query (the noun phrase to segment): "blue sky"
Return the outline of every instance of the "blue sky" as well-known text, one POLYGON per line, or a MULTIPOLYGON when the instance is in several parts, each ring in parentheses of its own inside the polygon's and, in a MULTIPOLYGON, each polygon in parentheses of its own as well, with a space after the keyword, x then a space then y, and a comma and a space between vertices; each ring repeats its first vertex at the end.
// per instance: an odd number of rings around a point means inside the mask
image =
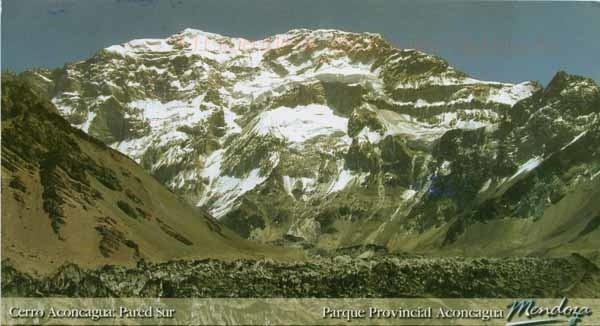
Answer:
POLYGON ((296 28, 332 28, 350 31, 379 33, 397 47, 418 49, 441 56, 459 69, 477 78, 510 82, 537 80, 546 84, 558 70, 591 77, 600 83, 600 2, 586 2, 396 1, 373 0, 369 1, 347 0, 210 0, 3 0, 2 5, 2 68, 18 71, 34 67, 61 67, 65 62, 85 59, 101 48, 139 38, 164 38, 188 27, 226 35, 243 37, 254 40, 296 28))

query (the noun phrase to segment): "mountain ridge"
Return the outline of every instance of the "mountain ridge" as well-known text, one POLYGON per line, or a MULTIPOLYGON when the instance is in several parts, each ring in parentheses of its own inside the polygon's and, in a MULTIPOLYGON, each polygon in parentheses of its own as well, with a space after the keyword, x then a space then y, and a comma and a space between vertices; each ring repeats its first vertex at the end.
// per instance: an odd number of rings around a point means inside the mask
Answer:
MULTIPOLYGON (((527 254, 525 237, 504 248, 497 247, 506 242, 500 233, 495 244, 471 234, 470 228, 483 228, 485 209, 495 208, 492 221, 510 229, 518 227, 535 230, 539 219, 577 219, 573 234, 593 221, 598 208, 580 188, 597 189, 596 138, 600 95, 594 81, 559 72, 546 88, 535 82, 515 84, 479 81, 453 68, 444 59, 415 50, 394 48, 379 35, 350 33, 332 30, 297 30, 275 36, 254 42, 188 29, 165 39, 143 39, 105 48, 88 60, 72 64, 52 73, 46 71, 30 72, 30 77, 48 89, 53 102, 71 123, 134 159, 172 190, 186 197, 189 202, 203 207, 244 237, 266 242, 330 249, 367 243, 381 245, 393 250, 440 252, 457 249, 461 254, 475 251, 465 237, 491 248, 489 252, 527 254), (557 217, 549 212, 572 201, 580 202, 573 211, 583 210, 581 215, 557 217), (562 151, 578 153, 575 160, 557 159, 562 151), (552 183, 561 190, 551 191, 552 183)), ((589 258, 599 254, 585 247, 589 258)), ((533 237, 543 246, 551 246, 544 240, 533 237)), ((562 244, 573 239, 554 239, 562 244)))

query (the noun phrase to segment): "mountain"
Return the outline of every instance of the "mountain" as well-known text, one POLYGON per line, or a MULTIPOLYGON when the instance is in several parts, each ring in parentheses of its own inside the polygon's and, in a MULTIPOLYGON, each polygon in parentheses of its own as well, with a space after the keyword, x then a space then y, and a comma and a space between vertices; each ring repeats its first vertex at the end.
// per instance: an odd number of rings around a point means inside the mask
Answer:
POLYGON ((299 29, 254 42, 188 29, 165 39, 142 39, 107 47, 85 61, 67 64, 61 70, 34 70, 25 74, 55 105, 70 123, 135 160, 167 187, 191 203, 205 209, 243 237, 276 244, 298 244, 319 251, 369 245, 381 246, 388 250, 431 254, 488 255, 538 254, 561 255, 574 251, 600 262, 599 245, 600 205, 596 200, 600 191, 599 129, 600 121, 600 90, 592 80, 559 72, 546 88, 535 82, 513 84, 477 80, 451 66, 444 59, 412 49, 396 49, 377 34, 299 29))
POLYGON ((59 115, 57 109, 25 81, 13 75, 2 73, 2 261, 22 271, 39 275, 51 273, 66 263, 73 263, 86 269, 107 264, 134 266, 139 260, 159 262, 175 259, 197 259, 210 257, 227 260, 268 256, 283 259, 294 257, 293 252, 256 245, 240 238, 232 232, 218 223, 206 212, 188 205, 168 190, 129 158, 73 127, 59 115))

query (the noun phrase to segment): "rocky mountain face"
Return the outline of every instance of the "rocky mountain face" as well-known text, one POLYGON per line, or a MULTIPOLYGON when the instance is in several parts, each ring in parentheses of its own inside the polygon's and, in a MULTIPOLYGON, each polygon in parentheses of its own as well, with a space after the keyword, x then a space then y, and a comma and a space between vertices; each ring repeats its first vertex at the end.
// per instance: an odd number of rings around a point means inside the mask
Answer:
POLYGON ((242 236, 259 241, 281 244, 296 243, 319 251, 368 244, 383 246, 392 251, 469 254, 563 254, 577 251, 596 261, 599 257, 600 204, 596 199, 600 193, 600 89, 592 80, 559 72, 545 89, 534 81, 515 84, 481 81, 457 70, 441 58, 415 50, 395 48, 378 35, 349 33, 335 30, 295 30, 255 42, 188 29, 165 39, 143 39, 105 48, 89 59, 53 71, 37 70, 23 74, 51 99, 68 122, 132 158, 173 191, 206 210, 242 236))
POLYGON ((242 239, 221 225, 203 210, 190 206, 169 191, 129 158, 73 127, 59 115, 55 106, 41 97, 28 83, 17 77, 2 73, 2 250, 3 264, 7 263, 23 272, 41 275, 53 272, 68 261, 86 269, 110 263, 125 266, 133 266, 139 260, 160 262, 175 259, 197 259, 209 257, 224 259, 233 259, 269 256, 286 258, 286 250, 267 248, 242 239))

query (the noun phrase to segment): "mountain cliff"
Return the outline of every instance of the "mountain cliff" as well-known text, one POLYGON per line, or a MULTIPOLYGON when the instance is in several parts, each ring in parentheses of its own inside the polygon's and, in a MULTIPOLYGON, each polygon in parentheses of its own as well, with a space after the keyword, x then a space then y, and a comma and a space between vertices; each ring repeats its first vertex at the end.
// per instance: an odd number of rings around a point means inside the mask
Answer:
POLYGON ((300 244, 318 251, 374 244, 395 251, 442 254, 447 252, 464 255, 564 254, 576 251, 598 262, 600 204, 593 199, 599 197, 600 89, 592 80, 559 72, 545 88, 533 81, 514 84, 477 80, 451 66, 444 59, 412 49, 396 49, 377 34, 299 29, 253 42, 190 29, 164 39, 141 39, 105 48, 87 60, 65 65, 62 69, 29 71, 25 74, 55 105, 70 123, 136 161, 174 192, 207 211, 245 238, 279 244, 300 244))

